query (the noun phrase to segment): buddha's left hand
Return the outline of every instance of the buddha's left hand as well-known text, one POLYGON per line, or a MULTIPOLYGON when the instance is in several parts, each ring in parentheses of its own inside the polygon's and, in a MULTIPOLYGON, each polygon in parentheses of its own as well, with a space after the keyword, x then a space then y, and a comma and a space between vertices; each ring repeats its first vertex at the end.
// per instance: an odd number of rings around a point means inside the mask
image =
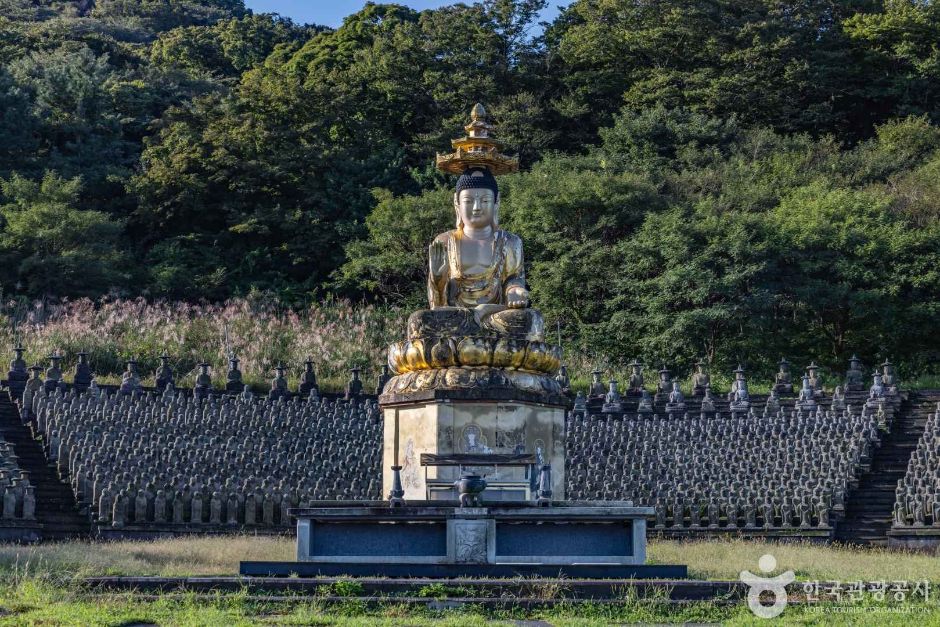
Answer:
POLYGON ((522 289, 510 289, 507 294, 507 306, 512 309, 516 309, 525 308, 528 303, 528 292, 522 289))

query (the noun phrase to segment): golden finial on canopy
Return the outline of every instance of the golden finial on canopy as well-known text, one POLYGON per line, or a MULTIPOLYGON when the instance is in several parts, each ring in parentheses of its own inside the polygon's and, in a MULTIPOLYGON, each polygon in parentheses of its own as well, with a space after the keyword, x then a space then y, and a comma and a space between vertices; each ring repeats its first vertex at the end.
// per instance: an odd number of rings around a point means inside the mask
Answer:
POLYGON ((455 152, 450 154, 437 154, 436 165, 442 171, 457 175, 463 174, 469 167, 486 167, 495 176, 519 171, 518 157, 511 157, 501 153, 502 144, 493 137, 494 126, 488 122, 488 117, 485 109, 481 103, 476 103, 471 112, 471 122, 464 127, 468 135, 451 141, 455 152))

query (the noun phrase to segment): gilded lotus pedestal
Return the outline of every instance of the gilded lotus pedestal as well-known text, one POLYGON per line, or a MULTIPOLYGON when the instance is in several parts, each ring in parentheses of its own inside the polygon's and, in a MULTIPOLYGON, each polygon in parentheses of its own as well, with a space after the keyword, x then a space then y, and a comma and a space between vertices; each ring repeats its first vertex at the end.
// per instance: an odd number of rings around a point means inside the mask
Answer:
POLYGON ((533 309, 499 310, 502 328, 494 330, 492 322, 475 310, 457 307, 417 311, 409 317, 407 339, 389 346, 388 365, 394 376, 384 388, 384 394, 405 395, 437 390, 493 392, 498 390, 524 393, 548 402, 564 401, 560 387, 554 378, 561 365, 561 349, 542 340, 540 315, 533 309))

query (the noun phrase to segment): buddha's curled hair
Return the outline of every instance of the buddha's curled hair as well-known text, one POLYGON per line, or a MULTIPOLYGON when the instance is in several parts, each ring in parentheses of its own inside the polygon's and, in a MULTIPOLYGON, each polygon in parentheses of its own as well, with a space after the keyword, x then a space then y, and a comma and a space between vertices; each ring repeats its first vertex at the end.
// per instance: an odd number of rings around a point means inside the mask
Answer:
POLYGON ((471 189, 490 189, 497 198, 499 194, 498 185, 496 179, 488 169, 477 167, 469 168, 458 178, 456 189, 457 194, 464 190, 471 189))

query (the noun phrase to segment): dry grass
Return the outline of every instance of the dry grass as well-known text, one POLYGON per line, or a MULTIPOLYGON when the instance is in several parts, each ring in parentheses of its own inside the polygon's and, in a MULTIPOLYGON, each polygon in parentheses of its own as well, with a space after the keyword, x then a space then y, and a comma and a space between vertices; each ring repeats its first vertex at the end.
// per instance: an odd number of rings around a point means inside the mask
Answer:
POLYGON ((78 575, 151 575, 174 576, 201 575, 237 575, 240 561, 291 561, 296 556, 293 538, 243 535, 181 538, 145 542, 135 541, 103 542, 70 542, 29 546, 0 545, 0 572, 39 573, 72 573, 78 575))
MULTIPOLYGON (((194 575, 235 575, 241 560, 289 561, 295 558, 293 538, 257 536, 230 536, 226 537, 195 537, 139 542, 124 541, 103 543, 77 542, 31 546, 0 545, 0 573, 99 575, 107 574, 181 576, 194 575)), ((929 554, 796 543, 771 543, 733 539, 685 542, 655 540, 650 542, 648 554, 652 563, 688 564, 691 576, 698 578, 736 580, 743 569, 758 572, 757 563, 760 556, 769 552, 777 558, 778 571, 793 570, 799 579, 842 580, 929 580, 940 583, 940 562, 935 554, 929 554)))
POLYGON ((730 539, 686 542, 657 540, 649 542, 648 558, 655 563, 688 564, 691 577, 707 579, 737 579, 741 571, 759 572, 757 565, 760 556, 769 553, 777 559, 778 571, 793 570, 799 580, 902 580, 911 581, 927 579, 940 583, 940 561, 935 553, 931 554, 873 548, 850 547, 837 545, 818 545, 804 542, 778 543, 730 539))

